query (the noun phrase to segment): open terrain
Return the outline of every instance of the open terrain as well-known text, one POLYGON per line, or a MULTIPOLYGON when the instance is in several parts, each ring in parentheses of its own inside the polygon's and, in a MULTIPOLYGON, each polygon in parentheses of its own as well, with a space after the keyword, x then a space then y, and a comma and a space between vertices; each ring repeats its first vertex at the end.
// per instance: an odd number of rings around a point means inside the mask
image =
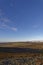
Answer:
POLYGON ((43 42, 10 42, 12 43, 8 42, 10 43, 0 43, 0 65, 43 65, 43 42))
POLYGON ((9 42, 7 43, 0 43, 0 47, 13 47, 16 48, 14 47, 21 48, 28 48, 39 49, 43 49, 43 42, 9 42))
POLYGON ((43 65, 43 54, 42 53, 38 54, 40 53, 0 53, 0 65, 43 65))

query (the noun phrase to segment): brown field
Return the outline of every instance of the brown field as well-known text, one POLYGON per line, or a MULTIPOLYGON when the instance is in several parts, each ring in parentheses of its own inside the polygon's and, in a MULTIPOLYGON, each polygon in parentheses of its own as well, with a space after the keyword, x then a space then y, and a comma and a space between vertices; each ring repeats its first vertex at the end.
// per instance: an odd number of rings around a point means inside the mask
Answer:
MULTIPOLYGON (((43 53, 28 53, 30 52, 23 53, 25 52, 21 53, 12 53, 4 52, 0 52, 0 65, 43 65, 43 53)), ((43 42, 13 42, 9 43, 0 43, 0 47, 6 47, 13 48, 17 47, 18 48, 29 48, 38 49, 42 49, 43 51, 43 42)))
POLYGON ((13 56, 14 57, 22 57, 20 56, 25 57, 31 57, 38 56, 42 55, 43 57, 43 54, 36 54, 38 53, 35 54, 31 53, 33 54, 27 53, 5 53, 1 52, 0 54, 0 58, 4 58, 13 56))
POLYGON ((0 47, 13 47, 24 48, 28 48, 39 49, 43 49, 43 42, 10 42, 8 43, 0 43, 0 47))

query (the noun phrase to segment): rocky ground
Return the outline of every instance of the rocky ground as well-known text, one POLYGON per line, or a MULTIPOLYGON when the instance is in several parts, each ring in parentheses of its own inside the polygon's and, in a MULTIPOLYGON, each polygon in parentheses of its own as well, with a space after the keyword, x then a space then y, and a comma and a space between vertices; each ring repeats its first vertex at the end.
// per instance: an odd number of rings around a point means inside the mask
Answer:
POLYGON ((29 54, 28 52, 28 55, 24 55, 26 54, 22 55, 24 54, 18 55, 16 54, 15 56, 15 54, 10 56, 4 57, 6 56, 2 57, 4 58, 0 57, 0 65, 43 65, 43 54, 29 54))

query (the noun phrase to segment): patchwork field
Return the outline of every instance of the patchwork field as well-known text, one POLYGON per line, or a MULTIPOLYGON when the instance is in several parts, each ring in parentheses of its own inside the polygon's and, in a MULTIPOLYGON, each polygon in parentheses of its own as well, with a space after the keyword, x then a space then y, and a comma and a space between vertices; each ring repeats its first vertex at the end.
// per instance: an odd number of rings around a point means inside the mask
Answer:
POLYGON ((23 42, 25 43, 21 42, 16 42, 18 43, 14 42, 16 43, 0 43, 0 65, 43 65, 43 42, 23 42))

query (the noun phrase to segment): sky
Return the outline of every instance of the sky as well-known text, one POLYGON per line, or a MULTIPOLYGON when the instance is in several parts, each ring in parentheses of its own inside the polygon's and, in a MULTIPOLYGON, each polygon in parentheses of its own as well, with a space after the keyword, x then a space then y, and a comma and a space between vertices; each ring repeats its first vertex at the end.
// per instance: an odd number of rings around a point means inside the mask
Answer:
POLYGON ((0 0, 0 42, 9 42, 22 41, 28 41, 39 40, 43 40, 43 0, 0 0))

